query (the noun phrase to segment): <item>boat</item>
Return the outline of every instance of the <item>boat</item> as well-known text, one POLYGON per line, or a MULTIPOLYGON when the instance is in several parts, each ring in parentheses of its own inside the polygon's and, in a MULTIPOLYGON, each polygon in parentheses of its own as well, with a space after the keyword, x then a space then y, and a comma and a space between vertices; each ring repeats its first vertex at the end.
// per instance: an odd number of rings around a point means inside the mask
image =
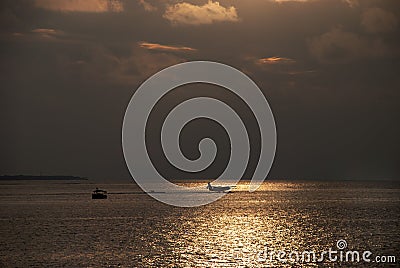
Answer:
POLYGON ((97 189, 92 192, 92 199, 107 199, 107 191, 96 188, 97 189))
POLYGON ((234 186, 212 186, 210 182, 208 182, 207 187, 206 187, 209 191, 221 193, 221 192, 226 193, 230 192, 234 186))

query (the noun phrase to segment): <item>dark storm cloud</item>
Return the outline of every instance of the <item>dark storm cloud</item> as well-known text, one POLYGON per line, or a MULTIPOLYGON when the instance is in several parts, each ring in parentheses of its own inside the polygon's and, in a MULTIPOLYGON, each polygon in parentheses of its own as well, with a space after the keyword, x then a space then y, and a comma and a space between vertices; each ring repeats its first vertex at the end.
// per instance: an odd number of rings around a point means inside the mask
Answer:
POLYGON ((120 128, 125 107, 135 88, 150 75, 169 65, 190 60, 211 60, 226 63, 244 71, 260 86, 269 100, 277 120, 279 142, 276 162, 270 176, 311 177, 395 177, 400 174, 397 165, 399 108, 395 101, 399 96, 400 83, 396 72, 399 68, 399 30, 400 6, 397 0, 350 0, 271 1, 265 0, 243 1, 186 1, 180 2, 163 0, 117 1, 93 0, 89 1, 27 1, 3 1, 0 12, 2 106, 5 122, 2 141, 7 165, 2 173, 70 173, 109 178, 115 174, 127 177, 120 148, 120 128))

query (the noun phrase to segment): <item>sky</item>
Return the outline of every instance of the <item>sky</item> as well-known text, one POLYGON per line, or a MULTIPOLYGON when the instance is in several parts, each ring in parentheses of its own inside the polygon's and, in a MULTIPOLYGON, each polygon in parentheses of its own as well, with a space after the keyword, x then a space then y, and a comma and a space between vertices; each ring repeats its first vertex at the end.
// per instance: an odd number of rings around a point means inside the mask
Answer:
MULTIPOLYGON (((260 88, 268 100, 276 120, 278 140, 275 161, 268 178, 360 179, 400 179, 399 143, 400 131, 400 4, 398 0, 278 0, 187 1, 161 0, 5 0, 0 3, 0 80, 1 159, 0 174, 20 174, 73 175, 86 176, 95 180, 129 180, 130 176, 124 161, 121 144, 121 128, 126 107, 135 90, 150 76, 166 67, 183 62, 197 60, 210 60, 230 65, 246 73, 260 88)), ((197 142, 204 137, 214 137, 219 149, 216 161, 210 168, 198 174, 187 174, 174 169, 167 161, 158 145, 160 126, 168 111, 180 101, 196 96, 211 96, 224 101, 235 107, 251 133, 252 156, 245 177, 250 178, 257 162, 257 149, 260 145, 259 135, 251 113, 246 106, 224 89, 203 84, 179 87, 165 99, 152 114, 153 121, 149 127, 147 144, 152 160, 163 175, 170 178, 219 177, 229 158, 229 139, 218 124, 202 118, 186 126, 181 136, 182 151, 189 159, 198 157, 197 142)))

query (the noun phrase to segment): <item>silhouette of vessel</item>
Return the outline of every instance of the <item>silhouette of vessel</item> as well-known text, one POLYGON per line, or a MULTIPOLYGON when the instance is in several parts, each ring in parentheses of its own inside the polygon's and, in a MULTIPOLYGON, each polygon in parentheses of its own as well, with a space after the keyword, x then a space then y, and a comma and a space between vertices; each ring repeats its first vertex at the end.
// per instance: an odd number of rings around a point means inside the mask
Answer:
POLYGON ((233 187, 234 189, 234 186, 212 186, 210 182, 209 181, 206 188, 210 191, 215 192, 220 192, 218 193, 225 192, 230 192, 233 187))
POLYGON ((107 199, 107 191, 96 188, 97 189, 92 192, 92 199, 107 199))

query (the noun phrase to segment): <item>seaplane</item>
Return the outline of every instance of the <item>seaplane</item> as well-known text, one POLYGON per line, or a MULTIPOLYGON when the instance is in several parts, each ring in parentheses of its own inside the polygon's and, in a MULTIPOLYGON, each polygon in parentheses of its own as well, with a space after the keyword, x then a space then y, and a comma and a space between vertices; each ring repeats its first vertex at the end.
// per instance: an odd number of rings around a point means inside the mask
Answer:
POLYGON ((207 189, 212 192, 216 192, 220 193, 223 192, 230 192, 234 186, 212 186, 210 182, 208 182, 207 189))

